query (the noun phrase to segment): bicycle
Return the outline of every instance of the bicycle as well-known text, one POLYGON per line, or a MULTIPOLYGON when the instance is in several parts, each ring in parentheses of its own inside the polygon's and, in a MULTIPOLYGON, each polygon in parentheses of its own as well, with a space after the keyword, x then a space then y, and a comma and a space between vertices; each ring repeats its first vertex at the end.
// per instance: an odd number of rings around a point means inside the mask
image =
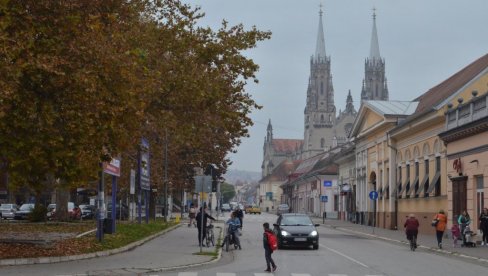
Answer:
POLYGON ((214 233, 213 229, 214 227, 211 221, 210 222, 206 227, 206 243, 207 247, 210 247, 210 244, 212 244, 212 246, 215 246, 215 240, 214 233))
POLYGON ((410 240, 410 247, 411 251, 415 251, 415 249, 417 248, 416 239, 416 238, 413 234, 410 240))

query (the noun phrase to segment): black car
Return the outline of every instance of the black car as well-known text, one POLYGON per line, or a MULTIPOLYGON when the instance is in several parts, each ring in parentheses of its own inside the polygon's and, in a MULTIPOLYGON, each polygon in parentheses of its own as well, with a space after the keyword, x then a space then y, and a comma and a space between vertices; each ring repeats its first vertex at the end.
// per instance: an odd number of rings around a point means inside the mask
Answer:
POLYGON ((316 250, 319 246, 319 236, 317 231, 315 227, 320 225, 318 224, 314 224, 308 215, 304 214, 294 213, 287 213, 281 214, 278 218, 277 223, 273 224, 274 226, 274 231, 277 236, 278 240, 278 247, 282 248, 286 246, 300 246, 305 247, 312 246, 316 250))
POLYGON ((26 204, 22 204, 18 211, 15 212, 14 218, 17 220, 28 219, 33 210, 35 206, 35 204, 28 203, 26 204))
POLYGON ((81 209, 81 218, 84 219, 92 219, 95 217, 96 211, 96 207, 92 205, 84 204, 80 205, 79 204, 79 208, 81 209))
MULTIPOLYGON (((115 215, 116 213, 116 219, 120 219, 125 220, 129 218, 129 209, 127 205, 123 203, 121 205, 118 203, 116 203, 116 210, 115 215)), ((110 201, 107 205, 107 218, 111 219, 112 209, 112 204, 110 201)))

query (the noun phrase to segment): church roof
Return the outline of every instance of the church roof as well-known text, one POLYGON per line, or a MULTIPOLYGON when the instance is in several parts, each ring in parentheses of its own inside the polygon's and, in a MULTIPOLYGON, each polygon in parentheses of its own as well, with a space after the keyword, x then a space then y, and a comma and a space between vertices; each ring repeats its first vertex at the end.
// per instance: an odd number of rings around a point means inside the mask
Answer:
POLYGON ((376 59, 378 60, 381 59, 379 47, 378 37, 377 33, 376 22, 376 14, 374 11, 373 16, 373 25, 371 41, 370 55, 369 59, 370 58, 371 60, 376 59))
POLYGON ((284 160, 273 170, 271 174, 262 179, 260 182, 279 181, 284 181, 288 180, 288 176, 293 173, 298 166, 300 164, 301 160, 284 160))
POLYGON ((314 57, 316 61, 323 60, 326 58, 325 43, 324 33, 322 21, 322 14, 323 14, 322 10, 320 10, 319 15, 319 22, 317 38, 315 55, 314 57))
POLYGON ((430 110, 454 94, 481 73, 488 67, 488 54, 486 54, 450 77, 441 83, 427 91, 427 92, 418 97, 415 101, 419 101, 419 104, 417 108, 415 113, 419 113, 430 110))
POLYGON ((404 101, 385 101, 373 100, 363 101, 363 104, 373 110, 379 114, 384 116, 389 115, 411 115, 416 109, 418 105, 418 102, 404 101))
POLYGON ((297 148, 300 148, 303 143, 303 140, 297 139, 273 139, 272 141, 272 145, 275 152, 278 153, 294 152, 297 148))

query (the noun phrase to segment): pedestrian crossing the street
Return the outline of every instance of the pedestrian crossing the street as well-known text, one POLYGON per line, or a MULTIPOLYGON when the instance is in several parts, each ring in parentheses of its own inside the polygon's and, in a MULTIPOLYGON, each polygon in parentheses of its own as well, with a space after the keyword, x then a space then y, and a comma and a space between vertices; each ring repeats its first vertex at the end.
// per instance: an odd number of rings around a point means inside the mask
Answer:
MULTIPOLYGON (((180 272, 176 275, 179 276, 199 276, 199 272, 180 272)), ((237 273, 222 273, 218 272, 214 275, 217 276, 235 276, 240 275, 237 273)), ((307 273, 289 273, 290 276, 314 276, 314 275, 307 273)), ((273 273, 269 273, 263 272, 265 273, 255 273, 251 274, 254 276, 274 276, 274 274, 273 273)), ((322 276, 349 276, 351 275, 345 274, 327 274, 323 273, 325 274, 319 274, 322 276)), ((382 276, 384 275, 380 275, 365 274, 361 276, 382 276)), ((285 275, 287 274, 280 273, 280 275, 285 275)), ((150 275, 153 276, 159 276, 157 275, 150 275)))

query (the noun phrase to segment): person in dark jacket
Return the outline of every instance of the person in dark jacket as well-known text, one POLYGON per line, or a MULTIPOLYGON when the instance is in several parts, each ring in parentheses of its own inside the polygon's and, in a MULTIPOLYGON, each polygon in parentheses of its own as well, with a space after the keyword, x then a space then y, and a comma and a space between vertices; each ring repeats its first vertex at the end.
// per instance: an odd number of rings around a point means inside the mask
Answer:
POLYGON ((204 208, 202 213, 202 207, 200 207, 200 212, 196 215, 196 219, 198 231, 198 236, 199 246, 203 246, 203 239, 205 239, 206 235, 206 230, 207 220, 208 218, 214 221, 217 220, 211 216, 207 213, 207 207, 204 208))
POLYGON ((482 232, 482 240, 481 245, 488 246, 488 208, 484 208, 482 212, 479 217, 480 225, 480 229, 482 232))
POLYGON ((410 241, 412 237, 413 237, 417 238, 419 225, 419 221, 416 219, 414 214, 410 214, 408 219, 405 221, 404 226, 406 235, 408 240, 410 241))
POLYGON ((237 208, 235 211, 236 217, 239 219, 240 223, 240 229, 242 229, 243 225, 243 217, 244 215, 242 210, 238 205, 237 208))
POLYGON ((270 230, 269 226, 269 222, 268 224, 267 222, 263 224, 264 231, 263 236, 263 246, 265 250, 265 256, 267 268, 264 272, 273 272, 275 271, 277 267, 274 262, 271 255, 272 253, 273 252, 268 243, 268 233, 275 234, 270 230))

